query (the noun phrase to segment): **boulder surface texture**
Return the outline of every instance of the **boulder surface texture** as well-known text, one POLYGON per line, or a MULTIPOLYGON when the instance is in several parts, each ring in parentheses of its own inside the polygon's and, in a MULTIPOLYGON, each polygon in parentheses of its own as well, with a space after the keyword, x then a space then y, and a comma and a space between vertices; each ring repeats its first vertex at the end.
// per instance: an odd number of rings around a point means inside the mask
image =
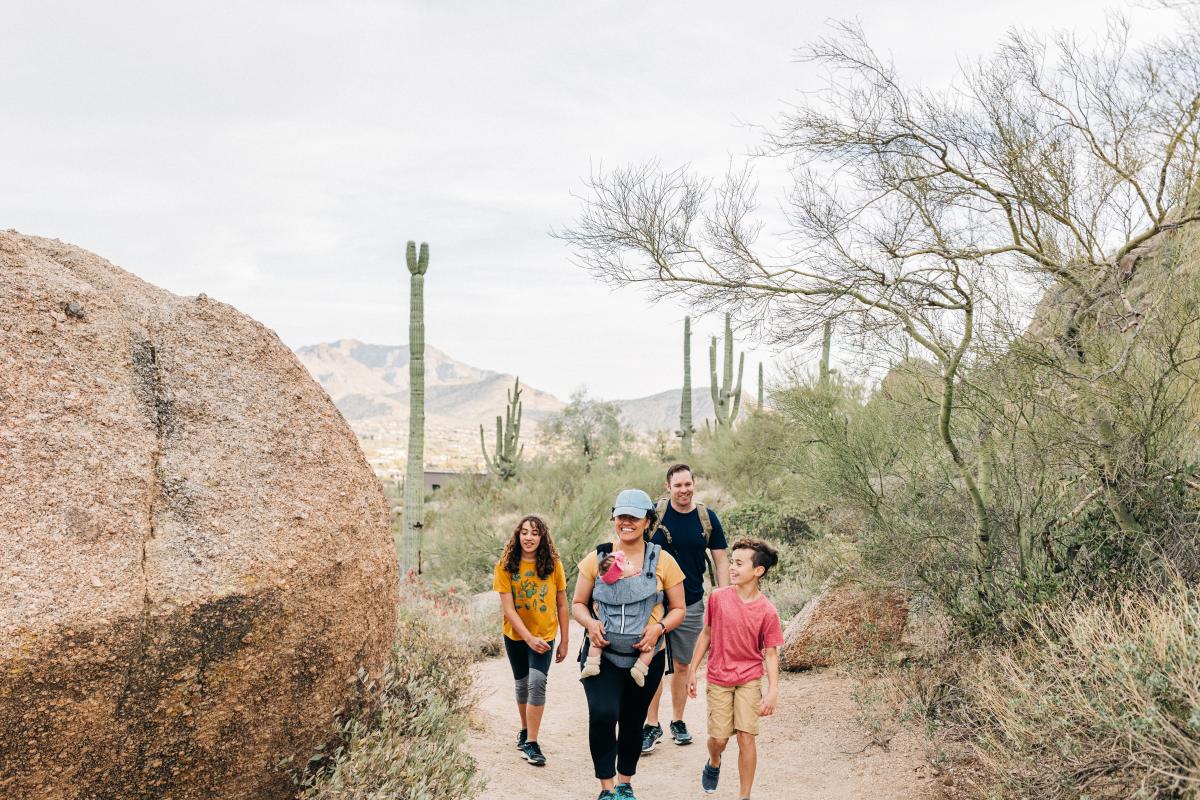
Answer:
POLYGON ((289 758, 300 766, 330 735, 334 712, 363 701, 356 673, 379 674, 388 656, 394 631, 397 572, 383 494, 354 437, 325 393, 271 331, 226 304, 166 293, 79 247, 0 231, 0 687, 0 798, 166 798, 283 799, 292 793, 289 758))
POLYGON ((782 668, 793 670, 802 670, 851 662, 864 657, 873 657, 900 644, 908 616, 909 597, 902 591, 881 591, 849 583, 839 585, 830 581, 802 609, 786 628, 780 658, 782 668))

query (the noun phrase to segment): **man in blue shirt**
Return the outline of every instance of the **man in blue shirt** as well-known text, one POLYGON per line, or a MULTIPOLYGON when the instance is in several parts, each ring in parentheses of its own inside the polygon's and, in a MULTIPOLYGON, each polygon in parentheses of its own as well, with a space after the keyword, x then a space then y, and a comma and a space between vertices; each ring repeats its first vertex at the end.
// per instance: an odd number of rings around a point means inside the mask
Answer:
MULTIPOLYGON (((684 573, 686 615, 683 623, 668 633, 675 670, 670 679, 672 710, 670 729, 672 738, 677 745, 691 744, 693 738, 682 719, 687 701, 687 668, 704 622, 704 588, 710 552, 717 586, 729 585, 729 573, 726 537, 716 513, 694 500, 694 479, 690 466, 678 463, 669 468, 666 479, 666 487, 669 499, 652 541, 661 546, 675 558, 684 573), (707 515, 708 526, 703 524, 701 514, 707 515)), ((652 751, 664 733, 659 722, 659 707, 665 679, 660 685, 649 707, 643 733, 643 754, 652 751)))

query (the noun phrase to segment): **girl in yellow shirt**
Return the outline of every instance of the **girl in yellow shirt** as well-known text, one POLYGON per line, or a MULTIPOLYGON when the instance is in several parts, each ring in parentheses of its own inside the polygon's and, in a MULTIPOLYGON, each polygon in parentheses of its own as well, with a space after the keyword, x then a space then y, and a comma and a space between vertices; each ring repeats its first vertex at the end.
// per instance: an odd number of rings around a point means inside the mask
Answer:
POLYGON ((504 616, 503 629, 505 648, 514 677, 516 700, 521 722, 517 745, 526 761, 535 766, 545 766, 546 760, 537 740, 545 702, 545 693, 552 649, 556 662, 563 662, 568 652, 569 624, 567 610, 565 573, 546 522, 536 515, 527 515, 517 524, 494 571, 493 590, 499 593, 504 616), (555 633, 559 633, 557 650, 554 646, 555 633))

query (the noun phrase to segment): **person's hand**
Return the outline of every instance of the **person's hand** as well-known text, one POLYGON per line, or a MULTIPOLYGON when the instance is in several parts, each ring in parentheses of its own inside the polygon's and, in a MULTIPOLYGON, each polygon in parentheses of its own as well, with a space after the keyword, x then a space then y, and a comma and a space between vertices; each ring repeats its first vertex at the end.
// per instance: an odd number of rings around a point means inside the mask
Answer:
POLYGON ((569 643, 565 635, 560 641, 556 649, 555 662, 560 663, 564 661, 568 654, 568 647, 569 643))
POLYGON ((530 635, 526 640, 527 645, 537 653, 541 654, 550 650, 550 644, 545 641, 544 639, 530 635))
POLYGON ((663 631, 662 626, 656 622, 646 627, 640 640, 634 645, 635 649, 644 652, 651 652, 654 648, 663 631))
POLYGON ((587 625, 588 635, 592 645, 598 647, 608 646, 609 642, 604 636, 606 632, 603 624, 600 620, 592 618, 587 625))
POLYGON ((777 691, 773 688, 767 692, 762 701, 758 716, 764 717, 772 715, 776 709, 777 703, 777 691))
POLYGON ((689 667, 687 674, 687 692, 689 697, 695 699, 697 696, 697 685, 696 676, 694 668, 689 667))

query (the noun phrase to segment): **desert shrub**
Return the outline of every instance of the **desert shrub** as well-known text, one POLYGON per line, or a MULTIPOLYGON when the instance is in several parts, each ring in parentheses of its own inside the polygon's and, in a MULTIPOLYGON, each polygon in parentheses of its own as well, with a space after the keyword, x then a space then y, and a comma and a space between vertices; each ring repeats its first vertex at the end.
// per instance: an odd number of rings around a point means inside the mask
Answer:
POLYGON ((804 510, 793 502, 784 501, 777 503, 760 500, 753 500, 739 505, 721 513, 721 519, 728 538, 732 539, 741 536, 754 536, 771 539, 787 546, 794 546, 813 539, 816 535, 809 521, 819 514, 819 510, 804 510))
MULTIPOLYGON (((423 606, 401 603, 392 655, 377 687, 363 687, 371 693, 377 688, 380 703, 367 714, 351 716, 342 726, 333 745, 310 761, 301 796, 307 800, 455 800, 475 797, 483 787, 473 759, 463 747, 472 703, 470 664, 473 654, 445 617, 431 616, 423 606)), ((358 679, 366 684, 365 674, 358 679)))
POLYGON ((968 678, 969 718, 980 760, 1004 796, 1049 798, 1108 797, 1169 798, 1195 797, 1200 788, 1200 598, 1193 588, 1176 579, 1163 590, 1132 592, 1116 600, 1054 609, 1028 620, 1029 630, 1022 644, 986 655, 968 678))
POLYGON ((611 504, 620 488, 641 487, 653 494, 662 481, 662 466, 653 458, 633 453, 610 463, 569 458, 531 460, 511 481, 484 480, 454 484, 439 492, 438 500, 424 533, 424 550, 428 552, 428 574, 436 583, 459 579, 475 591, 490 590, 492 570, 517 520, 526 513, 538 513, 546 519, 570 579, 574 566, 590 549, 610 535, 611 504))

